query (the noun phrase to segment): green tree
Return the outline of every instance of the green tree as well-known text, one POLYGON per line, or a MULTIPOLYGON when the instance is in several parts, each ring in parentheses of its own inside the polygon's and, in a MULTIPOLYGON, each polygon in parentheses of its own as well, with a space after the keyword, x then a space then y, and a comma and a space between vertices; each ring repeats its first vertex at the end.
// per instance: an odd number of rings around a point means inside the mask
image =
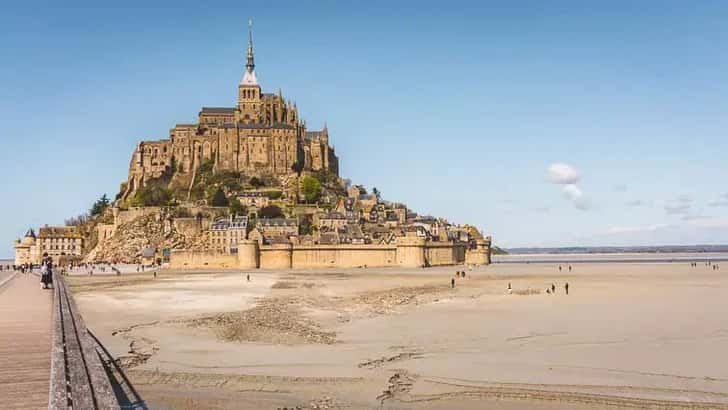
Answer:
POLYGON ((381 199, 381 194, 379 190, 375 187, 372 190, 372 192, 378 200, 381 199))
POLYGON ((306 176, 303 180, 303 194, 305 199, 307 203, 312 203, 317 201, 320 197, 322 189, 320 181, 316 178, 311 176, 306 176))
POLYGON ((135 207, 146 206, 164 206, 169 205, 172 197, 170 190, 155 184, 148 184, 147 186, 139 189, 131 200, 130 205, 135 207))
POLYGON ((92 206, 89 212, 92 217, 100 215, 108 208, 110 202, 106 194, 103 194, 92 206))
POLYGON ((299 234, 302 235, 310 235, 314 233, 314 227, 311 216, 310 215, 306 215, 301 218, 299 225, 299 234))
POLYGON ((238 199, 234 198, 235 199, 230 200, 230 212, 232 215, 247 216, 247 207, 241 203, 238 199))
POLYGON ((254 176, 249 180, 249 184, 255 188, 259 188, 265 185, 263 181, 259 178, 254 176))
POLYGON ((282 195, 282 191, 269 191, 265 192, 266 195, 269 199, 274 200, 280 199, 282 195))
POLYGON ((178 164, 176 159, 173 155, 171 158, 170 164, 166 169, 165 167, 165 172, 170 178, 178 169, 178 164))
POLYGON ((304 163, 301 161, 297 161, 291 166, 291 170, 295 172, 296 172, 299 176, 302 171, 304 166, 304 163))
POLYGON ((274 205, 268 205, 268 206, 261 208, 258 213, 260 218, 272 219, 273 218, 281 218, 285 217, 282 210, 278 206, 274 205))
POLYGON ((198 173, 200 174, 204 174, 211 173, 213 169, 214 165, 214 161, 212 159, 208 159, 203 161, 200 165, 198 169, 198 173))
POLYGON ((225 207, 229 206, 229 201, 222 189, 218 188, 214 193, 210 201, 212 206, 221 207, 225 207))

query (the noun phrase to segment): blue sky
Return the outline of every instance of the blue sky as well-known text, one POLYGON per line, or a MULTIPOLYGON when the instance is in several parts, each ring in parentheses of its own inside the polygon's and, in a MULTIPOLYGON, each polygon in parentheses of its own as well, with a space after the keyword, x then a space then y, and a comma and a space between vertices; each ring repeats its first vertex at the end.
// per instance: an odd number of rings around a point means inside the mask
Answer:
POLYGON ((266 92, 282 88, 285 96, 295 100, 310 129, 327 123, 341 162, 341 175, 381 191, 386 199, 406 202, 415 210, 477 225, 503 246, 530 246, 728 243, 728 52, 728 3, 722 2, 437 2, 266 2, 218 1, 204 8, 200 2, 129 2, 108 8, 97 2, 37 3, 12 2, 2 5, 3 23, 0 27, 0 142, 2 182, 0 214, 0 257, 12 255, 12 240, 32 225, 56 224, 83 211, 103 192, 114 195, 127 174, 129 159, 137 140, 165 138, 172 124, 193 121, 201 106, 233 106, 244 64, 247 20, 253 17, 257 76, 266 92))

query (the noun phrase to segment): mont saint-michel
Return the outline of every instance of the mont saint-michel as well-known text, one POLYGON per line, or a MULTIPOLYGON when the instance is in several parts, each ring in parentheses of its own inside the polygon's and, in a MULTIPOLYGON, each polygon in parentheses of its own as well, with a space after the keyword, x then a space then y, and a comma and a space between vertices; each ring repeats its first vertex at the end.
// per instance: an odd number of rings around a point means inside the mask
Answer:
POLYGON ((168 139, 140 141, 131 156, 128 177, 113 201, 104 196, 95 203, 90 215, 70 220, 68 226, 46 226, 29 230, 24 238, 16 240, 16 265, 39 264, 43 255, 49 255, 58 265, 108 262, 170 267, 174 269, 232 268, 270 268, 274 269, 335 267, 419 267, 462 264, 481 265, 490 263, 491 240, 471 225, 451 223, 444 218, 418 214, 404 204, 386 201, 375 187, 370 192, 364 187, 339 178, 339 159, 330 143, 328 128, 309 130, 295 103, 285 99, 280 89, 275 93, 266 93, 257 79, 252 26, 249 30, 245 66, 237 90, 237 101, 234 107, 202 107, 195 123, 179 123, 170 129, 168 139))
POLYGON ((728 169, 724 163, 728 73, 725 69, 728 2, 538 2, 328 2, 154 2, 47 6, 15 1, 3 6, 0 51, 1 170, 0 233, 6 254, 0 254, 0 409, 104 410, 293 409, 467 410, 728 409, 726 297, 728 293, 728 169))

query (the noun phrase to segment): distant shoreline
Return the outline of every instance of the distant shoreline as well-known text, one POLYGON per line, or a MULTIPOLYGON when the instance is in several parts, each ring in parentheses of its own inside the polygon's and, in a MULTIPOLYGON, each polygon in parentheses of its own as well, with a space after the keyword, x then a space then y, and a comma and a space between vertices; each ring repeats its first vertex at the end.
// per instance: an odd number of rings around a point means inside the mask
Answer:
POLYGON ((492 255, 492 262, 495 263, 665 263, 704 262, 709 261, 722 262, 728 262, 728 252, 687 252, 657 253, 647 253, 633 252, 631 253, 543 253, 520 254, 492 255))
POLYGON ((728 253, 728 245, 666 245, 662 246, 604 246, 582 247, 523 247, 501 248, 510 255, 553 255, 576 254, 657 254, 702 253, 728 253))

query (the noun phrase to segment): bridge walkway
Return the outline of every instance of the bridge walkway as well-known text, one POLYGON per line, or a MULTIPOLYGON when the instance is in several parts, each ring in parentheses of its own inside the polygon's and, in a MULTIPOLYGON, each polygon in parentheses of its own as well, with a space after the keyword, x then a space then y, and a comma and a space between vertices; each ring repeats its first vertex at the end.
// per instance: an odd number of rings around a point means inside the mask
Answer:
POLYGON ((0 286, 0 409, 47 409, 49 396, 49 377, 51 365, 53 290, 41 290, 39 277, 35 275, 17 273, 13 278, 0 286))

